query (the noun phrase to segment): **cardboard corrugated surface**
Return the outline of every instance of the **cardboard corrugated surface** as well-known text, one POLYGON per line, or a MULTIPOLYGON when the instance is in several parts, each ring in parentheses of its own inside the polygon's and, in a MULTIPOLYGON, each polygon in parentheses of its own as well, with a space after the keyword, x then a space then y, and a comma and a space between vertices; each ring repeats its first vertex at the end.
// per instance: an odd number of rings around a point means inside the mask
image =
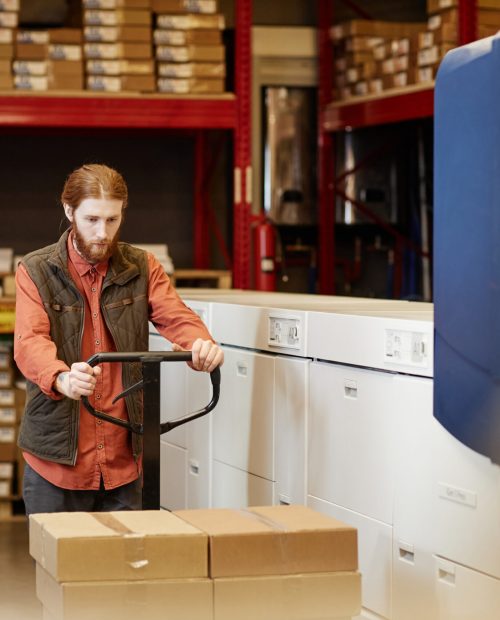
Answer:
POLYGON ((361 603, 361 574, 354 572, 340 572, 336 573, 317 573, 294 575, 214 579, 214 620, 320 620, 351 617, 360 613, 361 603))
POLYGON ((38 597, 46 611, 46 616, 54 620, 97 620, 105 618, 111 620, 165 620, 169 618, 177 620, 213 620, 213 585, 210 579, 196 579, 141 581, 115 581, 58 583, 37 564, 36 580, 38 597))
POLYGON ((174 578, 206 577, 208 573, 208 542, 205 534, 166 511, 125 511, 108 513, 66 513, 38 514, 30 516, 30 552, 37 562, 59 582, 73 581, 168 579, 174 578))
POLYGON ((210 541, 210 577, 277 575, 317 572, 357 571, 357 530, 348 525, 303 506, 271 506, 250 508, 243 510, 216 509, 206 510, 177 510, 175 514, 209 535, 210 541))

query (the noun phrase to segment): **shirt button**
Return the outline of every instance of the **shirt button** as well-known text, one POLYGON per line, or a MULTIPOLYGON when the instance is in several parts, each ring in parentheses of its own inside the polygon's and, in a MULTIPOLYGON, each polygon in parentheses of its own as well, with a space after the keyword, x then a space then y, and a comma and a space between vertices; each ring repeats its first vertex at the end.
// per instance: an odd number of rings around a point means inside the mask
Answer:
POLYGON ((103 449, 103 444, 98 444, 97 448, 100 450, 103 449))
POLYGON ((96 340, 95 343, 97 345, 101 344, 100 343, 100 340, 96 340))
POLYGON ((101 425, 102 424, 102 420, 98 420, 96 421, 98 425, 101 425))
POLYGON ((102 397, 100 396, 102 395, 98 394, 96 395, 96 399, 100 400, 99 399, 102 397))
POLYGON ((98 313, 97 312, 93 312, 92 316, 94 317, 94 318, 98 316, 98 313))
POLYGON ((96 287, 92 287, 91 290, 92 292, 96 292, 97 288, 96 290, 96 287))

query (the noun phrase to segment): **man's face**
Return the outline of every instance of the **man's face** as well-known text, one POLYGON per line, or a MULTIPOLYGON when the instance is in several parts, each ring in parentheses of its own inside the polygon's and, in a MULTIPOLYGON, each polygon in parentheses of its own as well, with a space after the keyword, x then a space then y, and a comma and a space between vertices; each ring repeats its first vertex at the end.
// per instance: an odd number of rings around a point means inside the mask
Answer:
POLYGON ((94 264, 107 260, 112 254, 118 241, 120 228, 122 221, 122 201, 114 199, 99 199, 89 198, 82 201, 76 210, 68 205, 64 205, 66 215, 72 224, 73 231, 75 236, 76 249, 89 263, 94 264))

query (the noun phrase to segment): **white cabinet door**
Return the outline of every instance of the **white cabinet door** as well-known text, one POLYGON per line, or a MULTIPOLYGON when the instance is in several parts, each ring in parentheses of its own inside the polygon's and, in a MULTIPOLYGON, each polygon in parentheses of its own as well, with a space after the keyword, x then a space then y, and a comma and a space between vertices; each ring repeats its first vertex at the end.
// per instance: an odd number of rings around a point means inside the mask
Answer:
POLYGON ((186 449, 161 441, 160 446, 160 459, 161 463, 160 486, 160 507, 170 510, 177 510, 187 508, 187 483, 186 479, 187 463, 187 453, 186 449))
POLYGON ((396 403, 394 397, 394 374, 326 363, 314 362, 310 366, 310 397, 308 447, 308 494, 391 525, 393 514, 394 475, 397 467, 395 425, 398 407, 403 407, 405 403, 396 403))
MULTIPOLYGON (((187 408, 186 387, 188 367, 185 362, 164 362, 161 366, 161 406, 160 413, 162 423, 182 416, 188 412, 187 408)), ((164 435, 163 438, 170 443, 185 448, 187 444, 186 433, 186 427, 182 426, 164 435)), ((171 345, 166 339, 159 335, 154 334, 150 334, 149 339, 149 351, 171 351, 171 345)))
POLYGON ((275 363, 275 390, 276 440, 275 457, 276 485, 277 501, 281 503, 306 504, 306 439, 308 404, 308 385, 310 360, 278 356, 275 363))
MULTIPOLYGON (((211 508, 212 432, 212 416, 218 416, 218 405, 212 412, 194 421, 187 424, 187 453, 188 457, 187 488, 187 500, 188 508, 211 508)), ((190 413, 200 410, 210 402, 212 393, 209 374, 190 370, 187 374, 187 393, 188 407, 190 413)))
MULTIPOLYGON (((358 547, 359 567, 362 577, 362 604, 364 609, 368 610, 378 618, 383 618, 399 620, 399 618, 391 613, 392 556, 392 527, 354 512, 316 498, 309 495, 307 499, 307 505, 311 508, 335 518, 358 529, 358 547)), ((420 620, 428 620, 424 615, 420 620)), ((374 616, 368 615, 369 619, 374 616)))
POLYGON ((274 480, 274 368, 275 360, 273 356, 228 347, 224 347, 225 361, 221 369, 221 395, 217 411, 217 415, 213 415, 213 435, 214 459, 268 480, 274 480))
POLYGON ((263 478, 248 473, 239 469, 214 460, 213 465, 212 506, 215 508, 227 508, 238 509, 250 506, 255 506, 272 505, 274 502, 274 486, 272 482, 263 478))

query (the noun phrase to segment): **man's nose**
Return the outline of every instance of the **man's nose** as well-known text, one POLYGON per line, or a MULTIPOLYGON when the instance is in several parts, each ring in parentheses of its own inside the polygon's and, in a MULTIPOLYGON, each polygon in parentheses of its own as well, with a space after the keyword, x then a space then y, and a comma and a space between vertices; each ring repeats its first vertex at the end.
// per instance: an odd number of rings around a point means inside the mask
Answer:
POLYGON ((103 221, 99 221, 96 226, 96 237, 99 239, 106 239, 107 237, 106 223, 103 221))

